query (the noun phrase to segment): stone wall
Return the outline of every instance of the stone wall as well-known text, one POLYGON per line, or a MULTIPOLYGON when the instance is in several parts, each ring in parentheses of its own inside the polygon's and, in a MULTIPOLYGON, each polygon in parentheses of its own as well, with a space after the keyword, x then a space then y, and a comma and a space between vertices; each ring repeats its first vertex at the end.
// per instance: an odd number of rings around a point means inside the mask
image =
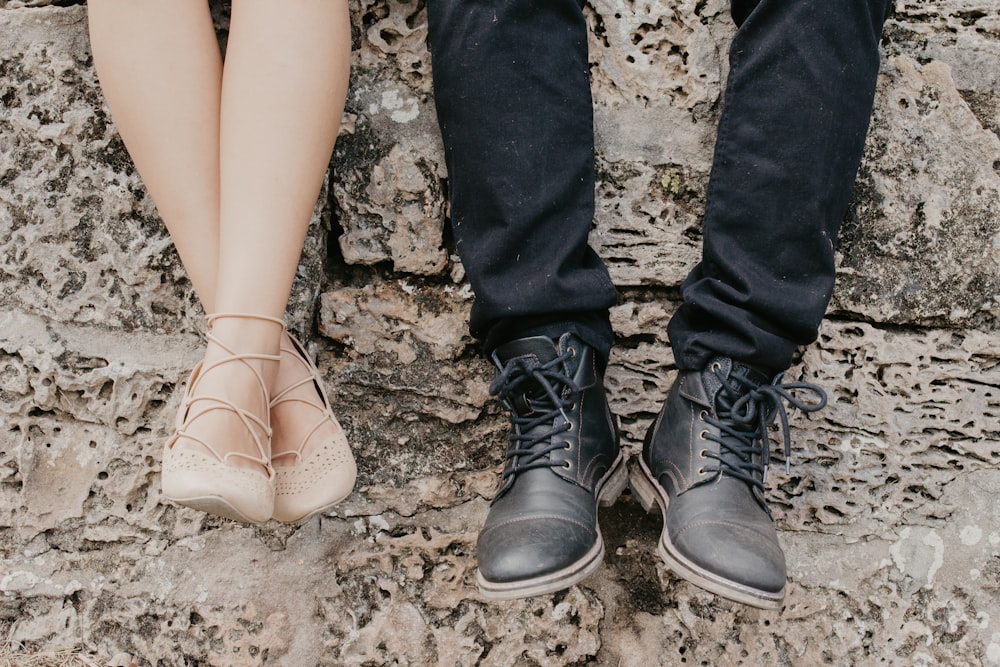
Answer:
MULTIPOLYGON (((179 402, 178 387, 200 355, 201 314, 178 259, 109 119, 90 61, 84 6, 70 2, 0 0, 0 635, 37 649, 75 646, 110 661, 131 655, 139 665, 297 665, 1000 664, 1000 180, 1000 21, 995 0, 899 0, 885 31, 876 109, 855 197, 841 236, 837 290, 819 341, 806 349, 790 374, 818 380, 832 396, 826 411, 793 418, 796 446, 790 475, 776 466, 768 485, 790 566, 790 593, 783 612, 761 612, 704 593, 670 575, 654 555, 659 523, 626 497, 601 515, 609 554, 601 572, 566 593, 523 601, 487 604, 474 591, 474 546, 504 447, 504 420, 485 392, 492 373, 464 328, 472 298, 447 230, 446 175, 433 111, 424 1, 353 0, 354 68, 343 130, 303 256, 288 319, 314 348, 360 464, 359 489, 337 512, 299 526, 243 526, 158 502, 159 452, 179 402)), ((698 259, 704 195, 731 27, 723 0, 594 0, 588 5, 598 146, 599 202, 592 242, 608 261, 623 298, 612 314, 618 338, 607 383, 629 447, 636 448, 676 372, 664 332, 683 276, 698 259)), ((227 12, 213 5, 224 38, 227 12)))

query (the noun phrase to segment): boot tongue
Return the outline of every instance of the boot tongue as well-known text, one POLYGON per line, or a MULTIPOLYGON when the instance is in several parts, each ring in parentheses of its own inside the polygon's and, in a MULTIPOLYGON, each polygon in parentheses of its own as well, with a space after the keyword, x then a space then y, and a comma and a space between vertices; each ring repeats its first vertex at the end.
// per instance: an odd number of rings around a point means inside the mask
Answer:
POLYGON ((502 369, 513 359, 521 357, 533 357, 538 361, 538 365, 544 365, 557 357, 558 353, 555 343, 545 335, 514 340, 498 347, 494 351, 492 356, 496 364, 502 369))
POLYGON ((770 383, 770 377, 755 368, 734 361, 732 369, 731 375, 738 375, 752 382, 757 386, 770 383))
MULTIPOLYGON (((529 370, 543 365, 557 358, 558 351, 554 342, 547 337, 538 336, 514 340, 495 349, 492 356, 497 366, 502 370, 514 360, 521 359, 527 362, 527 366, 529 370)), ((533 402, 544 397, 545 391, 533 379, 523 383, 515 395, 510 396, 511 406, 514 411, 522 415, 531 414, 534 410, 533 402)))
MULTIPOLYGON (((731 378, 738 377, 750 381, 754 386, 758 386, 769 383, 769 378, 763 373, 751 367, 724 357, 716 357, 708 364, 702 372, 702 382, 704 389, 703 399, 706 404, 718 407, 717 401, 720 391, 725 386, 717 372, 724 378, 729 379, 728 385, 738 385, 741 389, 737 394, 743 394, 748 390, 741 384, 731 378)), ((735 400, 736 396, 731 396, 727 390, 726 395, 727 400, 735 400)))

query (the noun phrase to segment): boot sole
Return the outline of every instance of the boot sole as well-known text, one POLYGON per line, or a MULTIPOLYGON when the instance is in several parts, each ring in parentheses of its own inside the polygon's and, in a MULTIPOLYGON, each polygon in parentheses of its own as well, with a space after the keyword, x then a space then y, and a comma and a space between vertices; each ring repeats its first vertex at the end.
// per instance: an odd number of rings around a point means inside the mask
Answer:
POLYGON ((737 602, 759 608, 771 610, 781 610, 785 594, 785 586, 778 592, 765 591, 729 580, 703 568, 686 558, 675 548, 670 539, 666 524, 666 511, 669 504, 669 497, 656 480, 640 455, 634 467, 629 471, 629 485, 633 493, 647 513, 654 513, 654 508, 658 508, 663 522, 663 526, 657 550, 659 555, 670 569, 685 580, 708 591, 737 602))
MULTIPOLYGON (((477 571, 477 583, 479 591, 483 598, 490 600, 509 600, 548 594, 568 588, 582 581, 599 568, 603 560, 605 549, 599 523, 596 528, 597 538, 594 546, 579 560, 560 570, 535 578, 511 582, 492 582, 485 579, 481 572, 477 571)), ((628 483, 628 476, 624 453, 622 450, 616 461, 599 483, 597 487, 597 499, 599 507, 608 507, 616 501, 628 483)))

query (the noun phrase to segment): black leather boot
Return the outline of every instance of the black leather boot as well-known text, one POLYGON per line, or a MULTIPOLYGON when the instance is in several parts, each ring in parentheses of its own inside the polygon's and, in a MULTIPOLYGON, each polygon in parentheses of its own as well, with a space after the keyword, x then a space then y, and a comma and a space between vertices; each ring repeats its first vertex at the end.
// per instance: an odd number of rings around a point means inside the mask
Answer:
POLYGON ((634 493, 649 512, 657 505, 665 518, 658 551, 668 566, 682 578, 724 597, 753 606, 772 609, 781 608, 785 593, 786 575, 785 560, 763 492, 771 445, 767 433, 769 424, 779 415, 783 431, 786 467, 790 456, 789 431, 783 401, 809 412, 821 409, 827 401, 821 388, 802 382, 783 384, 781 373, 770 382, 766 376, 744 365, 721 357, 713 359, 703 371, 683 371, 672 387, 661 412, 647 434, 641 459, 629 478, 634 493), (789 392, 796 389, 814 393, 819 401, 807 405, 789 392))
POLYGON ((627 477, 616 423, 607 405, 602 373, 593 350, 574 335, 566 334, 556 344, 548 337, 533 337, 516 340, 499 347, 492 356, 500 371, 490 389, 510 411, 512 431, 501 482, 478 540, 478 585, 483 596, 493 599, 509 599, 549 593, 575 585, 600 566, 605 550, 598 524, 598 504, 610 505, 624 489, 627 477))

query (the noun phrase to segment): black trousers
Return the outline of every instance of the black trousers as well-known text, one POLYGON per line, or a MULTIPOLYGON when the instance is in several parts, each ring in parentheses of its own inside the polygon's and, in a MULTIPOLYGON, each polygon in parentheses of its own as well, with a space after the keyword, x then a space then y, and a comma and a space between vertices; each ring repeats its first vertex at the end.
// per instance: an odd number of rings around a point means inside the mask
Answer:
MULTIPOLYGON (((772 371, 787 369, 796 346, 813 341, 833 290, 837 233, 851 195, 870 117, 879 60, 878 43, 891 0, 733 0, 732 13, 738 28, 730 49, 730 68, 707 195, 703 257, 682 285, 683 304, 667 328, 676 361, 684 369, 700 369, 714 355, 724 355, 772 371)), ((515 337, 575 332, 607 357, 614 340, 607 313, 617 298, 606 268, 586 241, 594 215, 594 159, 592 107, 588 76, 587 30, 580 0, 432 0, 428 5, 435 97, 449 175, 453 232, 476 298, 469 327, 488 349, 515 337)))

